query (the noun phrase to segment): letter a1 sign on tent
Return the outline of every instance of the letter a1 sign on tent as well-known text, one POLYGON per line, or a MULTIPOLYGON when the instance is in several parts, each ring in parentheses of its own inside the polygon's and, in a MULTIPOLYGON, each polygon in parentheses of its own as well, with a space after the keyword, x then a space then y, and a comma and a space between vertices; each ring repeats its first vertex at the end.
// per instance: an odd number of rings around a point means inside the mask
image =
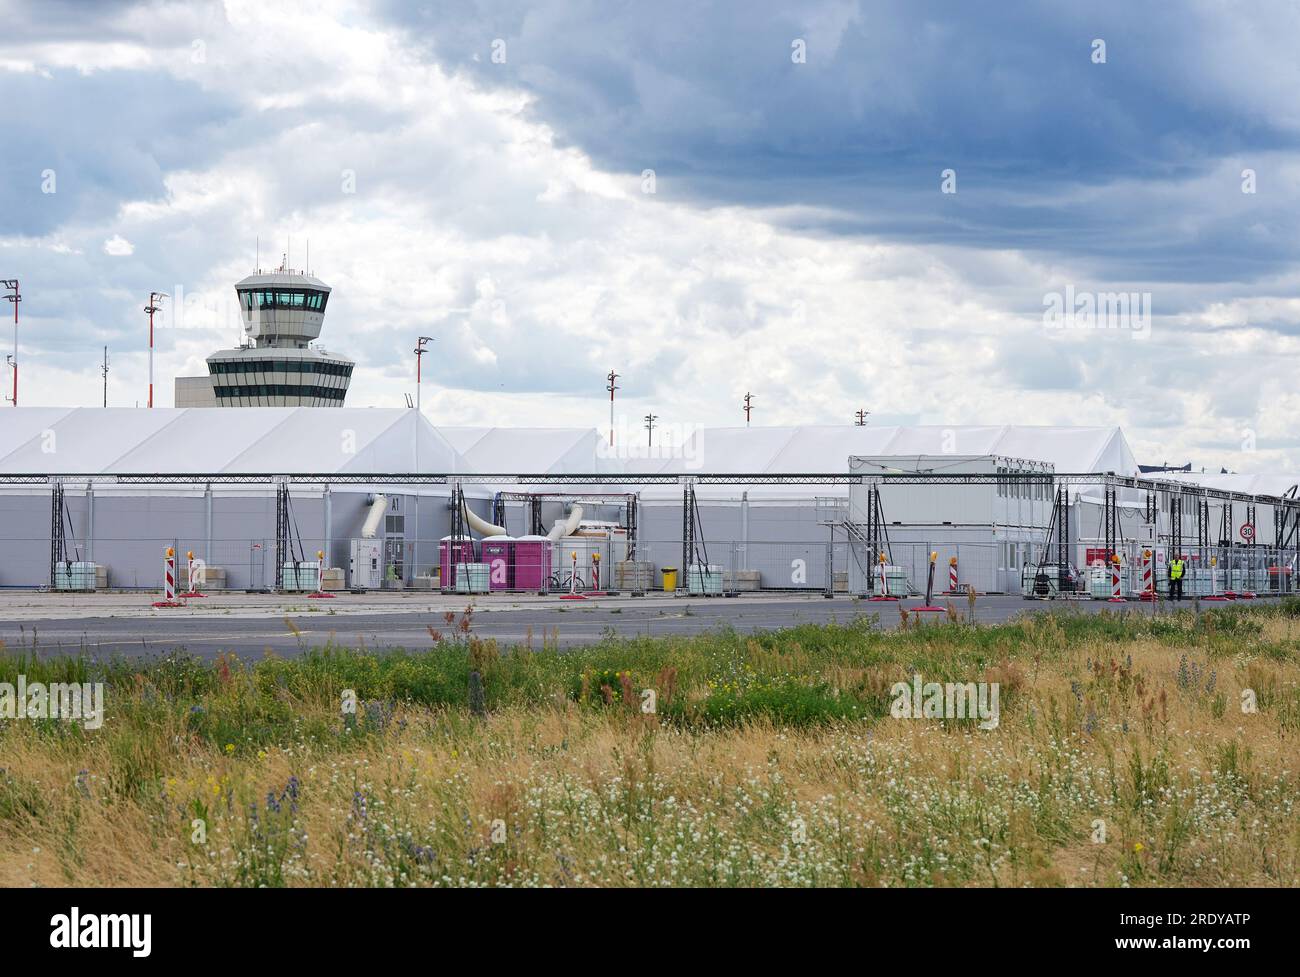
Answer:
POLYGON ((1245 541, 1250 542, 1254 540, 1255 534, 1255 527, 1249 523, 1244 523, 1240 528, 1239 532, 1241 536, 1245 541))

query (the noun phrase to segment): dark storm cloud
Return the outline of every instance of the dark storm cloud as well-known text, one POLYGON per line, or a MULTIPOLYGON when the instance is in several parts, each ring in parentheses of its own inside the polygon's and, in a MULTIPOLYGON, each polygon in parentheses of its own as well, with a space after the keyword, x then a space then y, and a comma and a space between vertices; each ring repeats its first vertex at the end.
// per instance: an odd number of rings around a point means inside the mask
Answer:
POLYGON ((1087 259, 1093 273, 1116 279, 1241 280, 1295 259, 1296 190, 1268 172, 1264 157, 1296 148, 1298 130, 1272 113, 1278 79, 1266 73, 1296 39, 1297 10, 1283 3, 1145 6, 1111 0, 1079 6, 1046 1, 985 4, 899 0, 854 3, 774 4, 486 3, 449 0, 421 4, 389 3, 387 14, 441 60, 489 86, 515 85, 537 94, 533 112, 603 167, 632 172, 655 168, 661 194, 743 205, 825 207, 825 214, 792 218, 794 228, 990 248, 1020 248, 1087 259), (1219 162, 1258 159, 1271 187, 1264 197, 1241 194, 1239 172, 1219 162), (958 194, 939 194, 940 172, 956 169, 958 194), (798 37, 807 43, 807 64, 791 63, 791 42, 798 37), (1106 41, 1106 64, 1090 60, 1095 37, 1106 41), (493 40, 505 41, 506 63, 492 62, 493 40), (1205 177, 1218 178, 1207 208, 1205 177))

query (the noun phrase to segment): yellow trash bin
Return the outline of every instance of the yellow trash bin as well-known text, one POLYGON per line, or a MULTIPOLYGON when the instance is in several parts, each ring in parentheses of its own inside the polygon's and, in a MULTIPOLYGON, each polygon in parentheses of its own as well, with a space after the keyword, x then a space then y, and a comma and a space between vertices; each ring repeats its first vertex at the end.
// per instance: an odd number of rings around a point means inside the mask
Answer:
POLYGON ((667 593, 675 592, 677 585, 677 568, 664 566, 661 571, 663 576, 663 591, 667 593))

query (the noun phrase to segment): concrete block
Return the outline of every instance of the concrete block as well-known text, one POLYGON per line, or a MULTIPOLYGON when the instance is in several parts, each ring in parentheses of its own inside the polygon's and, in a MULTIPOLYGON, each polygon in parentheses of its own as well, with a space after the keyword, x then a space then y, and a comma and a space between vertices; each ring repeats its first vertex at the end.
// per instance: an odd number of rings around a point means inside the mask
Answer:
POLYGON ((723 589, 729 591, 736 591, 740 592, 757 591, 761 588, 761 572, 756 570, 740 570, 732 571, 723 571, 723 589))

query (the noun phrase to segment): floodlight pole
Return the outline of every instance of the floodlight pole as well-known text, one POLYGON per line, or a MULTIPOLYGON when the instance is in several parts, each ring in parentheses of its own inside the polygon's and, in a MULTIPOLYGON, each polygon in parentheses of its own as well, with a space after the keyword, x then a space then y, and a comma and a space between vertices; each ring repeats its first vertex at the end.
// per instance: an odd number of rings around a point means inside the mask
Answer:
POLYGON ((428 342, 434 341, 433 337, 421 336, 417 338, 417 346, 414 350, 417 361, 417 386, 416 407, 419 413, 421 402, 422 364, 422 357, 427 351, 425 348, 428 342))
POLYGON ((154 348, 154 314, 161 309, 158 304, 162 299, 167 297, 166 293, 150 292, 149 304, 143 309, 149 315, 149 382, 147 407, 153 408, 153 396, 154 384, 153 380, 154 348))
POLYGON ((14 407, 18 406, 18 335, 19 311, 18 304, 21 300, 18 279, 0 280, 0 285, 14 294, 5 297, 13 304, 14 312, 14 332, 13 353, 8 359, 13 371, 12 390, 11 401, 14 407))
POLYGON ((866 418, 871 412, 860 408, 856 413, 856 426, 866 426, 866 418))
POLYGON ((609 443, 612 448, 614 445, 614 400, 615 392, 618 388, 616 381, 620 375, 613 370, 611 370, 607 377, 608 383, 606 388, 610 394, 610 434, 609 443))
POLYGON ((657 415, 651 414, 647 414, 644 418, 647 431, 647 443, 648 447, 652 447, 652 437, 655 419, 657 421, 657 415))
POLYGON ((746 421, 746 426, 749 428, 752 409, 752 394, 748 392, 744 396, 744 410, 746 421))

